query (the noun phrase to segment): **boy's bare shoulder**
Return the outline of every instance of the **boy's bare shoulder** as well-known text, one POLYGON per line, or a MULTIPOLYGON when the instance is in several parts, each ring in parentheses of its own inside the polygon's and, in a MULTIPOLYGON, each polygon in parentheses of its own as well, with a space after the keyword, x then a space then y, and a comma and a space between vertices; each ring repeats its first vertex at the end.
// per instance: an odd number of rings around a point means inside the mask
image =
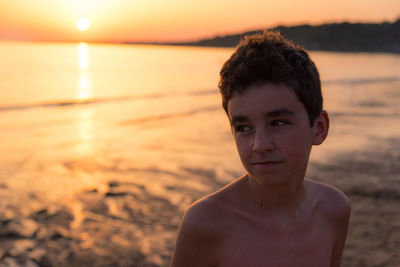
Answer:
POLYGON ((207 228, 207 230, 214 228, 219 231, 221 227, 224 227, 224 221, 228 221, 231 213, 235 206, 234 199, 237 195, 243 181, 242 176, 226 186, 215 192, 200 199, 192 204, 186 211, 184 216, 184 220, 185 220, 196 228, 207 228))
POLYGON ((171 266, 175 267, 179 266, 216 266, 218 261, 219 255, 220 242, 224 239, 229 228, 229 224, 232 213, 230 210, 232 196, 236 188, 235 181, 220 190, 201 199, 192 204, 186 211, 183 217, 178 234, 176 246, 171 262, 171 266))
POLYGON ((186 211, 183 217, 181 229, 203 239, 218 241, 221 240, 229 229, 237 210, 237 198, 245 181, 244 177, 240 177, 219 190, 200 199, 193 203, 186 211))
POLYGON ((323 216, 330 219, 334 221, 340 221, 347 220, 350 214, 351 208, 350 202, 346 195, 343 192, 331 185, 309 180, 307 180, 308 185, 312 194, 314 198, 318 200, 318 207, 323 216))
POLYGON ((341 257, 345 242, 350 217, 351 209, 350 201, 343 192, 330 185, 307 180, 310 190, 317 201, 318 212, 329 226, 331 227, 333 239, 333 247, 330 266, 340 266, 341 257))

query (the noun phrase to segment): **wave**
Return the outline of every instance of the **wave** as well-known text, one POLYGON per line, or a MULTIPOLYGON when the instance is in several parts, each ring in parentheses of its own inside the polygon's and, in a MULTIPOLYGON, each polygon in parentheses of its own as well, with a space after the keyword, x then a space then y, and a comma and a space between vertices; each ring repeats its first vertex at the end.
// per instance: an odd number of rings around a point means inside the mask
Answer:
POLYGON ((218 90, 212 89, 214 90, 201 90, 188 92, 170 93, 162 93, 145 95, 131 96, 112 97, 104 98, 97 98, 82 100, 75 99, 67 100, 57 100, 49 102, 30 103, 24 104, 14 104, 10 105, 0 106, 0 112, 13 111, 30 109, 47 108, 55 108, 75 106, 84 105, 89 105, 103 103, 107 103, 128 101, 137 100, 148 99, 163 98, 168 97, 191 96, 200 95, 219 94, 218 90))
POLYGON ((4 106, 0 106, 0 112, 5 111, 23 110, 27 109, 46 108, 53 108, 73 106, 83 105, 87 105, 101 103, 105 103, 123 101, 129 101, 135 99, 152 98, 159 97, 156 95, 147 96, 138 96, 134 97, 130 96, 126 97, 108 98, 98 98, 82 100, 74 100, 76 99, 68 100, 61 100, 50 102, 20 104, 4 106))
MULTIPOLYGON (((158 93, 146 95, 126 96, 117 97, 95 98, 83 100, 74 99, 58 100, 47 102, 17 104, 15 104, 0 106, 0 112, 23 110, 27 109, 50 108, 71 107, 69 106, 89 105, 103 103, 119 102, 145 99, 158 98, 170 97, 185 96, 208 95, 213 94, 219 94, 219 91, 216 89, 210 89, 208 90, 201 90, 185 92, 165 93, 158 93)), ((367 84, 376 83, 395 82, 400 81, 400 76, 389 76, 387 77, 364 78, 358 79, 345 79, 327 80, 321 81, 325 85, 348 85, 367 84)))
POLYGON ((333 85, 337 84, 342 85, 348 85, 365 84, 378 83, 395 82, 400 81, 400 76, 389 76, 387 77, 379 77, 369 78, 351 79, 347 79, 327 80, 321 82, 325 85, 333 85))
POLYGON ((179 118, 186 117, 197 114, 197 113, 206 112, 210 112, 218 110, 222 110, 222 108, 218 105, 214 105, 210 106, 202 107, 186 111, 181 112, 166 114, 162 114, 149 117, 147 117, 137 118, 120 122, 119 125, 122 126, 132 125, 156 121, 161 121, 166 119, 179 118))
POLYGON ((328 110, 330 117, 393 117, 398 118, 400 114, 399 112, 381 113, 380 113, 374 112, 376 113, 368 112, 364 112, 366 113, 360 112, 334 112, 336 111, 330 112, 328 110))

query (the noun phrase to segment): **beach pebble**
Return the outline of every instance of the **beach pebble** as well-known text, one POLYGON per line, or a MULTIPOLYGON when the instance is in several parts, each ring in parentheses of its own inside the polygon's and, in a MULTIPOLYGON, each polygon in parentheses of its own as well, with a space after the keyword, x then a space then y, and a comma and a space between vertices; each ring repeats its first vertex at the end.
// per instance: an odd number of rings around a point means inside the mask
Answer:
POLYGON ((3 259, 0 263, 0 267, 19 267, 22 265, 19 265, 16 259, 9 257, 7 257, 3 259))
POLYGON ((64 251, 59 253, 57 257, 57 262, 61 263, 65 263, 67 260, 67 258, 72 257, 73 253, 72 251, 66 250, 64 251))
POLYGON ((96 188, 92 189, 90 189, 83 192, 85 193, 98 193, 98 189, 96 188))
POLYGON ((125 196, 129 193, 125 192, 112 192, 110 191, 106 193, 105 196, 108 197, 116 197, 125 196))
POLYGON ((67 230, 61 227, 53 226, 50 228, 41 227, 37 232, 35 237, 39 240, 44 240, 48 239, 55 240, 62 238, 68 238, 70 237, 67 230))
POLYGON ((66 209, 62 209, 54 207, 48 207, 50 208, 40 210, 33 215, 32 216, 36 221, 45 223, 49 223, 57 225, 68 226, 71 221, 73 220, 73 216, 71 212, 66 209))
POLYGON ((3 211, 1 215, 0 214, 1 222, 3 223, 7 223, 13 220, 16 216, 15 211, 12 210, 12 209, 8 209, 4 211, 3 211))
POLYGON ((6 231, 8 234, 15 235, 15 236, 28 238, 33 236, 36 232, 38 230, 38 226, 36 222, 34 220, 30 219, 21 219, 17 220, 14 220, 10 222, 7 226, 6 231))
POLYGON ((39 265, 33 261, 29 259, 28 259, 23 266, 26 267, 39 267, 39 265))
POLYGON ((110 181, 108 184, 109 187, 115 187, 119 186, 119 183, 116 181, 110 181))
POLYGON ((42 208, 44 209, 41 209, 35 212, 32 216, 41 216, 49 214, 48 213, 48 209, 46 208, 42 208))
POLYGON ((18 240, 13 243, 13 247, 8 251, 9 254, 14 257, 25 253, 29 250, 33 249, 36 245, 36 244, 34 241, 26 239, 22 239, 24 240, 18 240))
POLYGON ((4 249, 0 248, 0 260, 6 253, 6 251, 4 249))
POLYGON ((52 230, 51 232, 50 230, 51 235, 51 239, 54 240, 56 240, 62 238, 69 238, 69 234, 67 230, 59 227, 56 227, 58 228, 52 230))
POLYGON ((28 258, 39 262, 46 254, 46 249, 45 249, 41 247, 38 247, 34 249, 27 254, 28 258))
POLYGON ((370 265, 367 266, 388 266, 387 263, 390 260, 391 254, 383 250, 378 250, 374 252, 373 255, 369 255, 369 259, 368 261, 370 265))
POLYGON ((46 238, 50 235, 49 234, 46 228, 44 227, 40 227, 38 231, 37 231, 35 236, 37 240, 41 240, 46 238))

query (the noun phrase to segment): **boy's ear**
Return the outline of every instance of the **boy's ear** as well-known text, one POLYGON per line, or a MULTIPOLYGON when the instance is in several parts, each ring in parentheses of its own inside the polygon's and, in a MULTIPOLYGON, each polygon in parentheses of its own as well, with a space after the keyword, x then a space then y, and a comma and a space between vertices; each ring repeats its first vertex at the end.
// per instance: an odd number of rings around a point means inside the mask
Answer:
POLYGON ((322 110, 321 114, 315 119, 313 127, 313 145, 319 145, 323 143, 326 138, 328 134, 329 128, 329 118, 328 113, 324 110, 322 110))

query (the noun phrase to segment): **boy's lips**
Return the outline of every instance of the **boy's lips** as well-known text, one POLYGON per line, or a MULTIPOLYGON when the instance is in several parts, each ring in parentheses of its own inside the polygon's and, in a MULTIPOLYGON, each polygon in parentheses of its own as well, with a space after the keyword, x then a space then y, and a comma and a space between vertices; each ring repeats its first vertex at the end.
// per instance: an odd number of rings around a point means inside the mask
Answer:
POLYGON ((274 169, 279 166, 282 162, 283 161, 275 160, 263 160, 259 161, 255 161, 254 163, 252 163, 253 168, 255 168, 255 170, 264 171, 268 171, 274 169))
POLYGON ((273 160, 269 161, 270 160, 266 161, 258 161, 250 164, 257 166, 273 166, 281 163, 281 161, 273 160))

